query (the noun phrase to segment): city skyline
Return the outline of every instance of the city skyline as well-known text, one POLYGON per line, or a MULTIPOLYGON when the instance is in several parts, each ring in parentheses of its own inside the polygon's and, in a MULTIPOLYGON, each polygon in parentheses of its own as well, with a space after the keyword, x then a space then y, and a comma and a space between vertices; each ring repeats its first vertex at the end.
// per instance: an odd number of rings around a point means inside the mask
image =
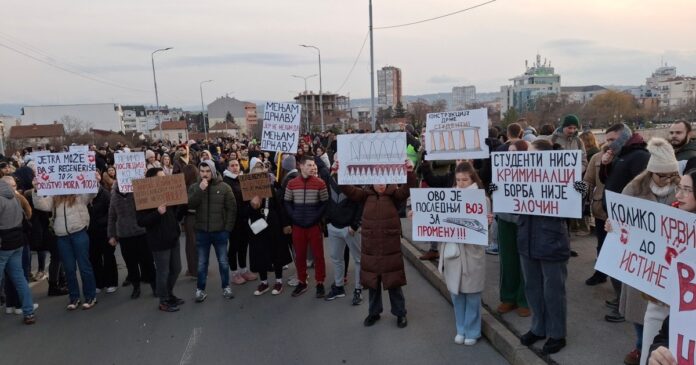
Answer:
MULTIPOLYGON (((198 85, 201 80, 215 79, 205 86, 206 104, 225 93, 242 100, 289 100, 304 88, 303 81, 293 78, 293 74, 308 75, 318 73, 316 52, 302 48, 298 44, 316 45, 322 52, 323 90, 356 98, 369 97, 369 42, 365 47, 350 77, 340 91, 365 38, 368 24, 367 1, 339 3, 300 0, 287 2, 230 4, 213 0, 200 4, 124 1, 117 4, 99 4, 83 1, 61 4, 45 1, 11 4, 0 37, 0 83, 0 99, 3 103, 52 104, 113 102, 123 104, 155 104, 150 55, 156 48, 175 47, 155 56, 160 104, 174 106, 196 105, 200 102, 198 85), (45 64, 60 66, 83 75, 78 76, 45 64), (18 54, 18 50, 42 61, 18 54), (83 76, 104 80, 99 83, 83 76)), ((696 4, 686 0, 671 0, 656 4, 630 0, 607 2, 595 0, 558 2, 525 0, 515 1, 499 0, 476 9, 431 22, 400 28, 375 30, 375 70, 390 64, 403 71, 403 95, 449 91, 453 86, 474 85, 482 92, 499 91, 510 79, 523 73, 525 60, 532 62, 537 52, 552 62, 564 85, 639 85, 663 62, 676 66, 679 74, 696 75, 696 49, 689 49, 696 26, 687 18, 696 11, 696 4)), ((435 1, 426 7, 393 1, 374 1, 374 27, 406 23, 444 14, 486 2, 482 1, 435 1)), ((308 79, 308 89, 318 92, 318 79, 308 79)))

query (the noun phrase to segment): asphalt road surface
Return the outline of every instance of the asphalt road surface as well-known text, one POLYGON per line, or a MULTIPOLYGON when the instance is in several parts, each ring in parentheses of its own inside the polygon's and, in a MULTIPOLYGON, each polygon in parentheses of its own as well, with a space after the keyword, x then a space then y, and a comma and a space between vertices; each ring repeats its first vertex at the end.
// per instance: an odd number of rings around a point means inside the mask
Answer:
MULTIPOLYGON (((0 314, 0 364, 304 364, 507 364, 504 358, 484 339, 472 347, 454 344, 454 316, 450 304, 428 284, 410 264, 406 263, 408 285, 404 288, 409 323, 406 329, 397 329, 395 317, 389 313, 389 301, 385 291, 383 298, 385 309, 381 320, 371 328, 363 327, 363 320, 367 314, 367 292, 363 304, 352 307, 349 295, 329 302, 314 297, 313 282, 305 294, 297 298, 290 297, 291 287, 287 286, 280 296, 272 296, 270 291, 259 297, 252 296, 258 281, 232 287, 236 298, 229 300, 222 298, 217 265, 211 265, 207 291, 209 296, 204 303, 193 303, 195 280, 181 276, 174 293, 187 301, 177 313, 165 313, 157 310, 157 302, 148 286, 143 285, 143 295, 137 300, 130 300, 130 288, 121 288, 114 294, 98 294, 98 306, 90 310, 66 311, 67 297, 47 297, 47 282, 43 282, 33 288, 34 300, 40 304, 35 325, 28 326, 21 323, 21 316, 0 314)), ((122 259, 118 256, 120 281, 126 276, 122 259)), ((332 277, 332 267, 327 262, 327 278, 332 277)), ((283 273, 287 277, 295 273, 292 267, 283 273)), ((347 289, 352 292, 352 272, 347 289)), ((216 260, 211 252, 211 264, 216 260)))

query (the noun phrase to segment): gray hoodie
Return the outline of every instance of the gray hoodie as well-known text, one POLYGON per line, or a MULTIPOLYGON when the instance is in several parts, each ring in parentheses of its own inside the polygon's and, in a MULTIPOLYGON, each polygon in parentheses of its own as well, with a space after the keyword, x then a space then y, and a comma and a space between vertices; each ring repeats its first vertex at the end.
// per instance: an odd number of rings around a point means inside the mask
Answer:
MULTIPOLYGON (((13 189, 4 181, 0 180, 0 230, 5 230, 15 228, 22 225, 23 213, 20 203, 16 198, 13 189)), ((1 240, 0 245, 1 247, 1 240)))

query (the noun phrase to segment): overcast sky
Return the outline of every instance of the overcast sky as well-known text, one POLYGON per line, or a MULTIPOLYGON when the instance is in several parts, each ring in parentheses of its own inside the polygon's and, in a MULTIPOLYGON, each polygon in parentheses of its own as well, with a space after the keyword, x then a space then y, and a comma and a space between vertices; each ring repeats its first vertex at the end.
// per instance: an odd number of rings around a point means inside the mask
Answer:
MULTIPOLYGON (((155 48, 175 47, 155 56, 161 105, 192 106, 200 104, 199 81, 214 79, 203 87, 206 103, 227 93, 242 100, 288 100, 305 86, 302 80, 290 76, 318 74, 316 51, 297 46, 303 42, 322 48, 323 90, 335 92, 346 78, 368 31, 368 0, 298 0, 232 1, 130 0, 108 1, 80 0, 7 1, 2 5, 3 13, 0 23, 0 103, 53 104, 106 102, 155 104, 150 55, 155 48), (8 46, 39 59, 122 87, 96 82, 57 69, 3 47, 8 46)), ((679 74, 696 75, 696 21, 696 0, 498 0, 491 4, 443 19, 406 27, 374 31, 375 69, 389 64, 402 68, 404 93, 409 95, 450 91, 453 86, 474 84, 478 91, 496 91, 511 78, 523 72, 525 58, 532 62, 537 51, 550 60, 566 86, 594 84, 639 85, 663 61, 676 66, 679 74)), ((479 4, 487 0, 374 0, 374 27, 406 23, 445 14, 479 4)), ((354 71, 340 92, 355 98, 369 97, 369 39, 354 71)), ((309 89, 318 90, 318 77, 309 80, 309 89)))

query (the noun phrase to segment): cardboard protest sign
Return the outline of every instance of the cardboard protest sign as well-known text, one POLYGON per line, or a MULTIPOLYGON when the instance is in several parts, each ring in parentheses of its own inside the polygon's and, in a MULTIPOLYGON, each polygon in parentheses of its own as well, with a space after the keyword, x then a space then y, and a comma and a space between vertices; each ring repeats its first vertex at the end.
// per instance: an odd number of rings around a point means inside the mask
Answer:
POLYGON ((674 268, 673 263, 676 259, 690 250, 696 250, 696 214, 691 213, 668 206, 668 205, 606 191, 606 200, 608 217, 613 231, 608 233, 594 268, 667 304, 670 300, 668 278, 674 268))
POLYGON ((267 102, 265 106, 263 118, 263 126, 261 142, 261 150, 275 152, 279 151, 285 153, 296 153, 299 143, 300 127, 301 105, 290 103, 283 103, 267 102))
POLYGON ((488 245, 488 222, 487 218, 488 210, 484 189, 456 189, 452 188, 444 189, 412 189, 410 197, 413 211, 413 229, 412 236, 415 241, 431 241, 465 243, 480 245, 488 245))
POLYGON ((253 173, 255 174, 241 175, 240 174, 239 179, 242 192, 243 200, 248 201, 257 195, 261 198, 267 198, 272 197, 271 184, 267 173, 253 173))
POLYGON ((426 160, 479 159, 489 157, 488 147, 484 143, 488 135, 488 111, 485 107, 481 109, 434 113, 427 113, 426 124, 425 146, 427 153, 426 160))
POLYGON ((85 145, 72 145, 70 146, 69 147, 69 152, 88 152, 89 150, 89 146, 85 145))
POLYGON ((361 184, 399 184, 406 183, 406 134, 402 132, 395 132, 391 133, 347 134, 337 136, 337 150, 339 162, 338 183, 342 185, 361 184))
POLYGON ((37 194, 42 196, 76 194, 97 193, 99 184, 96 178, 95 152, 64 152, 62 153, 32 153, 36 164, 36 178, 37 182, 36 186, 37 194))
POLYGON ((136 207, 136 210, 142 210, 156 208, 163 204, 170 206, 184 204, 188 203, 188 197, 184 178, 183 174, 173 174, 175 175, 158 176, 141 179, 136 179, 132 180, 134 198, 136 207))
POLYGON ((574 218, 582 218, 582 195, 574 189, 574 182, 582 180, 582 168, 581 151, 571 151, 502 152, 495 152, 491 154, 492 173, 492 182, 497 185, 498 190, 493 193, 493 211, 497 213, 509 213, 574 218))
POLYGON ((671 298, 669 302, 670 306, 669 348, 679 365, 692 365, 696 364, 696 356, 695 352, 696 346, 696 250, 691 249, 679 256, 677 260, 670 276, 669 283, 671 298))
POLYGON ((114 154, 114 161, 119 191, 123 193, 133 192, 132 181, 134 179, 140 179, 144 177, 146 169, 146 165, 144 155, 142 152, 131 152, 127 153, 123 152, 114 154))

